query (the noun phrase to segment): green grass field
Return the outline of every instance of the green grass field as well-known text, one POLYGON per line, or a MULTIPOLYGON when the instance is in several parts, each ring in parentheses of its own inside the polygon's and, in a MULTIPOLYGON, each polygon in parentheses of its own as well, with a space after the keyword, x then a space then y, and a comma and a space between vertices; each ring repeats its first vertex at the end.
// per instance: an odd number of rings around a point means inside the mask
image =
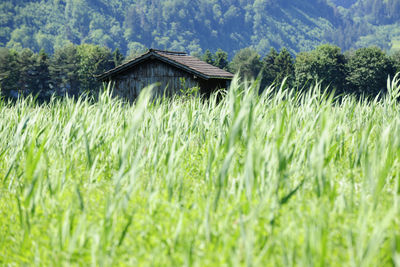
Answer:
POLYGON ((63 99, 39 106, 28 99, 13 104, 0 101, 0 266, 314 266, 400 266, 400 109, 398 80, 389 85, 389 93, 384 99, 368 102, 345 96, 342 102, 335 101, 316 87, 304 95, 281 89, 275 95, 269 90, 259 97, 256 93, 257 83, 241 83, 235 81, 223 100, 218 103, 214 94, 208 102, 194 97, 180 97, 150 104, 150 90, 145 91, 135 105, 125 104, 103 92, 98 101, 63 99))

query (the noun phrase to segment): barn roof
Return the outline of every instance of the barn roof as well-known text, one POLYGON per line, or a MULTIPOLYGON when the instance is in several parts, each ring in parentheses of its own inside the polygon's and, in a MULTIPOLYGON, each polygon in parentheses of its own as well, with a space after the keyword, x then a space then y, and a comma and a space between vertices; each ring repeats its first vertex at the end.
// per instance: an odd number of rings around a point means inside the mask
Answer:
POLYGON ((144 61, 147 59, 153 59, 155 58, 168 64, 169 64, 205 79, 232 79, 234 75, 231 73, 209 64, 195 57, 189 55, 184 52, 178 52, 166 51, 162 50, 150 49, 148 52, 102 74, 97 77, 100 81, 106 78, 117 74, 123 72, 144 61))

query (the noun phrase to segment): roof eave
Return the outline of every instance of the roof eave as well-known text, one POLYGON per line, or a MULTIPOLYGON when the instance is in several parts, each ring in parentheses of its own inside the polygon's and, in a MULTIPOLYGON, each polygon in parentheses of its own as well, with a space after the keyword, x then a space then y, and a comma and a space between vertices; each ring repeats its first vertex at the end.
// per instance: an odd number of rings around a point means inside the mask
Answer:
POLYGON ((162 61, 170 64, 181 69, 183 69, 192 74, 200 77, 205 80, 214 79, 225 79, 230 80, 234 77, 214 76, 210 76, 190 68, 180 63, 162 56, 153 50, 150 50, 149 52, 141 56, 115 68, 110 70, 109 71, 97 76, 96 79, 99 81, 101 81, 120 73, 121 73, 135 65, 152 56, 162 61))
POLYGON ((128 62, 106 72, 102 74, 97 76, 96 78, 100 81, 119 73, 123 72, 127 69, 139 63, 143 60, 151 56, 151 54, 155 54, 153 52, 149 52, 147 53, 142 55, 128 62))
POLYGON ((209 79, 219 79, 232 80, 234 76, 230 77, 224 76, 209 76, 209 79))

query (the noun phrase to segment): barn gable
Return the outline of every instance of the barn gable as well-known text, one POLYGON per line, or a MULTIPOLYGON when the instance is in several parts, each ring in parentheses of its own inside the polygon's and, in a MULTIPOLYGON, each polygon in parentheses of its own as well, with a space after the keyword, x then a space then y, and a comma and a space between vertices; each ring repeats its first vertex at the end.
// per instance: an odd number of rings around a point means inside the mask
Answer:
POLYGON ((227 88, 231 79, 233 78, 233 74, 218 68, 182 52, 174 52, 150 49, 149 52, 142 55, 98 76, 98 79, 106 82, 111 81, 115 83, 115 88, 114 93, 119 96, 132 100, 136 98, 142 89, 146 86, 153 84, 158 84, 157 89, 157 93, 161 95, 163 94, 170 95, 178 93, 185 88, 200 87, 203 94, 208 94, 217 88, 227 88))

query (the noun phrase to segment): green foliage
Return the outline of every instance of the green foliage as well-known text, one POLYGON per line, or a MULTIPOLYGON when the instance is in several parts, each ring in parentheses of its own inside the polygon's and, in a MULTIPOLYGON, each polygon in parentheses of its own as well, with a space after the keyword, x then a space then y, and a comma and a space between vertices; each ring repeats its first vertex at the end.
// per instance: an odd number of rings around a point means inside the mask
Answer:
POLYGON ((262 77, 263 75, 262 84, 262 88, 264 88, 269 85, 273 83, 275 80, 278 72, 277 67, 275 64, 276 59, 279 55, 277 51, 273 48, 271 48, 268 54, 263 58, 262 63, 262 77))
POLYGON ((202 60, 207 63, 213 65, 214 63, 214 58, 212 54, 209 49, 207 49, 202 57, 202 60))
POLYGON ((109 49, 95 45, 85 44, 77 46, 69 44, 57 50, 50 58, 42 49, 39 53, 34 53, 29 49, 25 49, 19 52, 5 48, 0 48, 0 88, 4 96, 16 98, 18 96, 31 94, 36 95, 42 100, 47 99, 54 93, 57 95, 78 95, 88 91, 97 91, 102 84, 96 80, 96 76, 114 67, 116 63, 120 64, 123 59, 123 55, 117 50, 112 53, 109 49))
POLYGON ((190 88, 186 85, 186 81, 185 78, 180 78, 180 85, 181 87, 180 92, 182 99, 184 99, 192 97, 196 97, 200 96, 201 88, 199 87, 194 87, 190 88))
POLYGON ((2 265, 75 266, 281 266, 392 266, 398 264, 399 246, 400 123, 398 95, 399 81, 391 82, 390 95, 380 100, 359 102, 353 97, 346 97, 340 102, 334 102, 318 87, 296 94, 289 90, 257 95, 257 83, 244 84, 234 80, 231 88, 219 102, 215 93, 208 102, 196 97, 167 99, 150 103, 150 91, 146 90, 133 105, 111 98, 107 91, 95 102, 87 98, 54 100, 38 107, 30 98, 11 103, 0 101, 0 257, 2 265))
POLYGON ((393 64, 389 57, 381 50, 376 47, 370 47, 366 48, 361 48, 351 53, 348 57, 347 69, 349 73, 346 78, 350 88, 357 94, 370 95, 376 95, 385 91, 387 78, 394 75, 393 64))
POLYGON ((123 54, 120 52, 119 48, 117 48, 113 51, 112 56, 114 64, 114 66, 118 66, 119 65, 123 63, 121 62, 123 62, 125 58, 123 54))
POLYGON ((298 0, 286 1, 264 0, 235 0, 231 1, 213 0, 192 1, 186 0, 167 0, 139 1, 117 0, 110 1, 102 0, 59 0, 25 1, 5 0, 0 3, 0 45, 20 51, 26 47, 37 53, 41 48, 50 53, 70 42, 76 44, 90 43, 108 47, 113 50, 117 48, 130 58, 142 48, 152 47, 162 49, 185 51, 201 54, 207 49, 221 47, 230 54, 250 46, 255 47, 259 53, 264 54, 272 47, 279 49, 286 47, 292 54, 302 51, 308 51, 323 43, 332 42, 345 50, 370 45, 378 45, 386 50, 397 35, 381 27, 390 26, 396 29, 400 11, 400 0, 361 0, 355 1, 329 0, 298 0))
POLYGON ((63 94, 68 93, 74 95, 78 95, 80 86, 79 79, 79 70, 78 68, 79 64, 79 60, 76 46, 71 44, 56 50, 52 58, 50 67, 50 71, 55 83, 59 86, 59 90, 58 94, 63 94))
MULTIPOLYGON (((323 87, 328 87, 338 93, 353 93, 371 95, 385 93, 384 88, 387 76, 392 75, 399 70, 399 53, 393 53, 389 59, 379 48, 360 49, 348 55, 348 62, 338 47, 331 45, 321 45, 314 50, 298 54, 295 60, 287 49, 283 49, 278 53, 273 47, 263 59, 253 48, 242 49, 237 53, 232 61, 228 65, 228 54, 219 48, 214 54, 208 50, 202 57, 207 62, 221 68, 227 69, 239 75, 241 79, 254 79, 260 75, 261 91, 273 83, 279 88, 284 79, 287 86, 301 88, 308 84, 321 83, 323 87)), ((101 84, 96 80, 96 76, 120 64, 125 59, 118 49, 113 52, 107 48, 89 44, 78 45, 68 44, 56 50, 54 54, 49 58, 43 49, 37 54, 28 49, 18 52, 4 48, 0 49, 0 86, 5 96, 17 97, 18 95, 39 94, 39 98, 47 98, 53 94, 60 96, 65 94, 77 96, 87 92, 92 93, 97 92, 101 84)))
POLYGON ((301 87, 308 83, 314 84, 315 83, 320 82, 324 88, 329 86, 332 89, 337 91, 344 90, 345 86, 346 71, 345 68, 346 61, 344 56, 341 52, 340 47, 327 44, 319 46, 314 50, 309 52, 304 52, 297 55, 295 65, 296 86, 301 87))
POLYGON ((32 94, 41 98, 45 97, 45 93, 49 91, 51 82, 50 78, 48 56, 42 49, 38 55, 34 53, 29 49, 23 49, 20 53, 4 48, 0 48, 0 88, 3 92, 3 95, 9 97, 15 97, 19 95, 23 95, 32 94))
POLYGON ((113 58, 111 51, 107 48, 93 45, 84 44, 77 47, 77 56, 79 60, 78 67, 78 72, 80 83, 80 87, 85 90, 89 90, 100 87, 101 83, 96 80, 96 76, 103 73, 108 70, 112 69, 115 65, 116 60, 120 62, 122 61, 121 55, 115 54, 117 58, 113 58))
POLYGON ((0 43, 14 49, 29 48, 36 52, 42 48, 51 53, 63 46, 68 41, 75 44, 90 43, 114 49, 120 48, 123 53, 131 57, 138 45, 173 50, 185 50, 192 53, 200 53, 211 47, 220 47, 231 54, 245 47, 254 46, 259 52, 264 53, 272 47, 278 49, 284 46, 293 53, 303 50, 309 50, 326 40, 325 36, 341 23, 342 19, 334 8, 325 1, 315 0, 276 1, 264 0, 236 0, 232 1, 212 0, 193 1, 185 0, 158 0, 150 1, 140 0, 136 1, 118 0, 109 1, 103 0, 84 1, 80 0, 56 1, 52 0, 34 1, 20 1, 4 0, 0 5, 0 43))
POLYGON ((17 84, 17 88, 23 92, 23 94, 31 94, 36 95, 45 93, 49 88, 50 80, 50 76, 48 67, 49 63, 46 53, 42 49, 38 55, 28 49, 24 49, 18 56, 19 70, 19 80, 17 84))
POLYGON ((214 65, 219 68, 227 70, 228 68, 229 61, 228 60, 228 53, 222 50, 223 49, 219 49, 215 52, 214 61, 214 65))
POLYGON ((136 57, 142 54, 147 51, 147 48, 143 45, 137 42, 129 42, 128 47, 127 58, 124 60, 128 60, 136 57))
POLYGON ((48 56, 42 48, 39 53, 37 57, 36 70, 35 78, 37 79, 35 86, 33 88, 34 92, 35 96, 38 93, 42 95, 44 97, 46 97, 46 94, 50 93, 51 77, 49 69, 49 60, 48 56), (37 93, 35 93, 36 90, 37 93))
POLYGON ((243 78, 253 78, 258 76, 262 68, 262 64, 260 60, 261 56, 259 55, 257 51, 252 48, 244 48, 237 52, 234 57, 229 66, 230 70, 235 73, 239 73, 239 76, 243 78))
POLYGON ((278 55, 277 51, 275 49, 271 48, 270 52, 263 58, 262 63, 262 81, 261 85, 262 89, 270 85, 275 82, 278 86, 286 77, 286 82, 289 87, 293 87, 294 78, 295 74, 294 69, 294 60, 291 54, 284 47, 278 55))
POLYGON ((223 49, 219 49, 213 54, 208 48, 203 55, 199 57, 203 60, 203 61, 207 63, 215 66, 219 68, 227 70, 228 68, 229 61, 228 60, 228 53, 222 50, 223 49))
POLYGON ((400 72, 400 50, 395 51, 391 56, 391 58, 393 65, 394 70, 396 73, 400 72))
POLYGON ((14 51, 4 48, 0 47, 0 89, 2 95, 9 96, 11 90, 15 88, 16 84, 18 84, 19 76, 20 71, 17 59, 19 55, 14 51))
MULTIPOLYGON (((340 9, 344 22, 330 34, 327 35, 327 40, 338 45, 345 50, 371 46, 378 46, 383 49, 387 50, 392 49, 393 42, 397 40, 399 29, 398 25, 400 10, 400 0, 358 0, 356 1, 346 1, 349 5, 345 5, 346 9, 340 9)), ((343 2, 340 0, 332 0, 335 2, 343 2)))
POLYGON ((96 76, 114 67, 115 67, 115 62, 120 63, 123 57, 117 50, 113 53, 107 48, 95 45, 85 44, 77 46, 71 44, 56 50, 51 60, 51 63, 49 67, 54 83, 57 85, 58 95, 69 94, 77 96, 83 92, 97 90, 102 84, 96 80, 96 76))
POLYGON ((349 8, 358 1, 356 0, 329 0, 333 3, 338 6, 343 6, 341 7, 349 8))
POLYGON ((357 4, 353 7, 356 15, 365 17, 368 21, 376 25, 379 24, 390 24, 398 22, 400 18, 400 12, 399 14, 400 6, 400 0, 387 0, 383 1, 373 0, 358 0, 357 4))
MULTIPOLYGON (((328 42, 336 44, 344 50, 347 50, 358 46, 357 43, 359 43, 362 38, 366 36, 371 36, 371 39, 375 41, 381 41, 375 37, 374 29, 367 23, 363 21, 354 21, 350 19, 347 19, 344 24, 333 30, 327 37, 328 42)), ((353 15, 349 11, 349 16, 353 15)), ((382 44, 382 42, 379 43, 382 44)))

